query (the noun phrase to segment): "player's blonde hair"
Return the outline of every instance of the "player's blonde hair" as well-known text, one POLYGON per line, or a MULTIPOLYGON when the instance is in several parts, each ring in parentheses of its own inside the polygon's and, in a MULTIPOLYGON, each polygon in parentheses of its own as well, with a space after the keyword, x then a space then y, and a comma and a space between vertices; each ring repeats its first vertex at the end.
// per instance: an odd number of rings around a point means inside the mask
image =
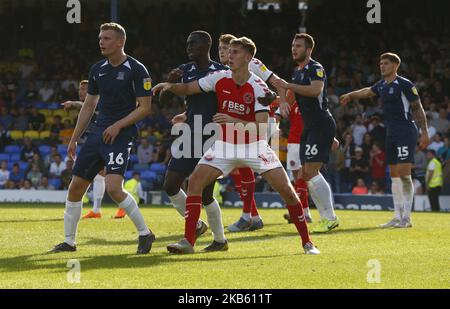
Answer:
POLYGON ((124 28, 124 27, 117 23, 103 23, 100 27, 100 31, 105 30, 112 30, 118 34, 118 35, 124 37, 122 38, 126 38, 126 32, 124 28))
POLYGON ((390 61, 399 65, 401 63, 401 59, 400 58, 397 54, 390 52, 385 52, 387 53, 383 53, 380 57, 380 60, 386 59, 390 61))
POLYGON ((86 84, 88 84, 88 80, 81 80, 79 84, 79 86, 86 84))
POLYGON ((219 42, 224 44, 229 45, 230 43, 233 39, 237 39, 237 37, 231 34, 222 34, 219 38, 219 42))
POLYGON ((230 45, 238 45, 245 49, 246 50, 254 57, 257 51, 255 43, 250 39, 246 37, 239 37, 241 38, 236 38, 231 40, 230 43, 230 45))

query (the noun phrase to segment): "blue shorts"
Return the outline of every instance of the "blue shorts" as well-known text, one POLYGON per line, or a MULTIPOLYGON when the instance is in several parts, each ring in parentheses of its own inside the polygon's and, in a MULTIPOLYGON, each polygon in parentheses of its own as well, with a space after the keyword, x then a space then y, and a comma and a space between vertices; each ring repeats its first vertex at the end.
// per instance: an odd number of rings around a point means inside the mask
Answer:
POLYGON ((125 174, 129 161, 131 148, 133 144, 134 134, 129 130, 124 129, 119 134, 113 144, 105 144, 103 141, 103 131, 90 132, 77 157, 75 163, 73 170, 73 174, 89 181, 92 181, 97 174, 106 166, 106 174, 118 174, 123 176, 125 174))
POLYGON ((331 117, 327 117, 322 119, 312 126, 305 127, 302 134, 300 145, 300 157, 302 165, 308 162, 317 162, 328 163, 330 150, 336 134, 336 125, 334 119, 331 117))
POLYGON ((403 163, 414 163, 414 154, 417 142, 418 137, 418 133, 417 128, 413 125, 409 125, 404 127, 393 130, 392 134, 387 134, 386 139, 385 145, 387 162, 388 165, 393 165, 403 163))
POLYGON ((201 158, 176 158, 172 157, 169 162, 168 166, 168 170, 176 172, 181 174, 187 177, 193 172, 198 163, 200 159, 201 158))

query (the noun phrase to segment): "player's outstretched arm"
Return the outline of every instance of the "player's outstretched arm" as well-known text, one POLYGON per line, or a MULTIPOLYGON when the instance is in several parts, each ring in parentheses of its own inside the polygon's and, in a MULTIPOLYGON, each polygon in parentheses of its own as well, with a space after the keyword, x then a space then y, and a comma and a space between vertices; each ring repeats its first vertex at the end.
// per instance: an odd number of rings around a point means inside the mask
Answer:
POLYGON ((358 99, 363 99, 373 97, 377 95, 372 91, 370 87, 366 87, 356 91, 341 95, 340 99, 340 103, 345 105, 346 104, 353 100, 358 99))
POLYGON ((321 93, 323 90, 324 86, 324 82, 320 80, 313 80, 311 81, 311 85, 300 85, 292 83, 288 83, 284 80, 282 79, 278 79, 273 82, 273 85, 277 88, 289 89, 291 90, 295 93, 308 97, 318 97, 321 93))
MULTIPOLYGON (((170 83, 175 83, 180 80, 183 74, 183 71, 178 68, 171 70, 168 75, 167 82, 170 83)), ((159 100, 163 105, 169 104, 169 103, 175 95, 171 92, 165 91, 160 93, 159 100)))
POLYGON ((421 130, 421 134, 419 143, 419 147, 424 150, 429 144, 430 143, 427 123, 426 115, 422 105, 420 99, 410 103, 411 107, 412 114, 415 121, 421 130))
POLYGON ((125 117, 116 122, 105 130, 103 134, 103 139, 106 144, 110 143, 112 144, 119 133, 121 129, 135 124, 146 117, 150 115, 151 111, 151 99, 150 95, 145 97, 138 97, 136 98, 138 105, 136 109, 125 117))
POLYGON ((67 110, 71 108, 81 109, 83 102, 81 101, 66 101, 60 104, 67 110))
POLYGON ((162 92, 169 91, 177 95, 190 95, 202 93, 202 91, 199 86, 198 81, 192 81, 194 82, 186 83, 161 83, 156 85, 153 89, 153 93, 156 95, 162 92))

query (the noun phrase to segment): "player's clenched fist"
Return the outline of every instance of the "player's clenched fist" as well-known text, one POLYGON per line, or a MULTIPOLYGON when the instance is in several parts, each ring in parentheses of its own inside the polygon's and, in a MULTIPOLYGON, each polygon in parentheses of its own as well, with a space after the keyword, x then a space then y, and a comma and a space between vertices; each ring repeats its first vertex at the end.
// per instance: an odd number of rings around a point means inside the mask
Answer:
POLYGON ((167 82, 172 83, 174 83, 178 81, 183 75, 183 71, 178 68, 171 70, 168 75, 167 82))
POLYGON ((257 98, 259 103, 264 106, 268 106, 269 105, 277 98, 277 94, 274 92, 269 90, 265 95, 264 97, 259 97, 257 98))
POLYGON ((67 153, 72 160, 75 160, 76 155, 76 151, 77 143, 76 141, 70 140, 69 145, 68 143, 67 153))
POLYGON ((156 95, 161 92, 163 92, 169 90, 172 86, 172 84, 170 83, 158 83, 152 90, 153 94, 156 95))

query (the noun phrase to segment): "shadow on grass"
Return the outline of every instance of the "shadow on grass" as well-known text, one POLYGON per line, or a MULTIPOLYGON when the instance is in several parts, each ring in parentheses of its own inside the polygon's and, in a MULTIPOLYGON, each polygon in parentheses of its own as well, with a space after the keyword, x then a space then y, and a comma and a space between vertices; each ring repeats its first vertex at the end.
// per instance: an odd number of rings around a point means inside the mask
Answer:
POLYGON ((53 222, 62 221, 65 219, 61 218, 51 218, 47 219, 23 219, 5 220, 0 220, 0 224, 3 223, 27 223, 46 222, 53 222))
POLYGON ((44 270, 51 271, 55 273, 66 273, 70 269, 65 265, 69 259, 79 259, 82 271, 107 269, 112 270, 115 268, 123 269, 145 267, 153 267, 168 264, 184 262, 204 262, 211 263, 211 267, 216 266, 218 261, 238 261, 274 258, 280 257, 293 256, 298 254, 277 254, 269 255, 241 257, 215 257, 209 253, 199 251, 192 255, 174 255, 167 253, 151 253, 147 255, 126 254, 112 255, 86 256, 79 256, 78 253, 70 253, 70 256, 65 255, 49 254, 26 255, 8 258, 0 258, 0 272, 21 272, 39 270, 44 270), (47 265, 44 263, 52 263, 47 265))

